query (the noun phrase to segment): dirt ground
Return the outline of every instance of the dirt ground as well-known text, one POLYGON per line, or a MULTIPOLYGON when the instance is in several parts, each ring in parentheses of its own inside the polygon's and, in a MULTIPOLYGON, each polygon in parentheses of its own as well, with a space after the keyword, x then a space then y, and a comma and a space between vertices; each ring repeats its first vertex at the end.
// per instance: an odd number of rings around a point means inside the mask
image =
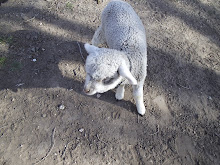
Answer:
POLYGON ((126 87, 125 99, 117 102, 114 97, 115 91, 110 91, 101 95, 89 96, 84 95, 82 91, 85 76, 84 59, 87 55, 82 44, 91 41, 93 35, 100 22, 100 14, 108 1, 104 0, 99 4, 94 0, 9 0, 0 6, 0 165, 33 165, 37 164, 48 165, 72 164, 87 165, 100 165, 104 164, 119 165, 218 165, 220 161, 220 0, 127 0, 134 8, 142 20, 146 28, 148 48, 148 74, 144 88, 144 97, 147 114, 142 117, 137 114, 130 85, 126 87))

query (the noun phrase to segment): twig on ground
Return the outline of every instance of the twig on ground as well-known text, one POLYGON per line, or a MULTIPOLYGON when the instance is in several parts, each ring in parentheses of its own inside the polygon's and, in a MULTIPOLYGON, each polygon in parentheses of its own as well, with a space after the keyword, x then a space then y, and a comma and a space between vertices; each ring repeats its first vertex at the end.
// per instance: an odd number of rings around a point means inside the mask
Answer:
POLYGON ((38 161, 33 164, 34 165, 35 165, 46 159, 48 155, 49 155, 52 150, 54 146, 55 140, 54 142, 55 131, 56 127, 55 127, 52 132, 51 139, 51 145, 48 151, 44 157, 43 157, 38 161))
POLYGON ((17 87, 24 85, 26 83, 19 83, 14 86, 18 86, 17 87))
POLYGON ((35 18, 35 16, 29 19, 24 21, 24 22, 28 22, 34 20, 35 18))
POLYGON ((101 142, 102 142, 107 145, 107 143, 101 140, 100 139, 98 134, 96 135, 98 140, 101 142))
POLYGON ((85 62, 85 59, 83 55, 82 56, 82 52, 79 42, 77 42, 81 56, 84 62, 85 62))
POLYGON ((220 135, 214 132, 215 135, 220 138, 220 135))
POLYGON ((71 142, 69 142, 65 145, 62 155, 62 157, 65 156, 65 153, 68 147, 68 144, 71 142))
POLYGON ((190 87, 186 87, 179 84, 176 84, 183 88, 190 90, 191 88, 190 87))

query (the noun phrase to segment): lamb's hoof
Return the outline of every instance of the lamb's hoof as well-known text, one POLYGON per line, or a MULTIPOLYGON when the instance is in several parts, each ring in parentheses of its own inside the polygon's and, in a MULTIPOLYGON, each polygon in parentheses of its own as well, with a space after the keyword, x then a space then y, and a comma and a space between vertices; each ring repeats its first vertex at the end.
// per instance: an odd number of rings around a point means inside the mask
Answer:
POLYGON ((143 108, 138 108, 137 110, 140 115, 143 116, 144 115, 146 111, 145 107, 141 107, 143 108))

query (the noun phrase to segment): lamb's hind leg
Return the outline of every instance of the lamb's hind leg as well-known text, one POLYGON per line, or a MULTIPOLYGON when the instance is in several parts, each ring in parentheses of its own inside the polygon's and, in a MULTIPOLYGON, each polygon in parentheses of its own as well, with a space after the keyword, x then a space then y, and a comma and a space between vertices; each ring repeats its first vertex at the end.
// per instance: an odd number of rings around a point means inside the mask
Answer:
POLYGON ((103 45, 106 44, 106 39, 105 41, 104 33, 102 27, 102 25, 100 25, 93 36, 92 41, 92 45, 97 46, 98 47, 103 45))
POLYGON ((146 110, 144 105, 143 98, 143 85, 133 85, 133 93, 134 99, 136 103, 137 110, 139 114, 144 115, 146 110))
POLYGON ((116 93, 115 96, 117 100, 122 100, 124 97, 124 93, 125 91, 124 86, 126 85, 118 85, 120 86, 116 89, 116 93))

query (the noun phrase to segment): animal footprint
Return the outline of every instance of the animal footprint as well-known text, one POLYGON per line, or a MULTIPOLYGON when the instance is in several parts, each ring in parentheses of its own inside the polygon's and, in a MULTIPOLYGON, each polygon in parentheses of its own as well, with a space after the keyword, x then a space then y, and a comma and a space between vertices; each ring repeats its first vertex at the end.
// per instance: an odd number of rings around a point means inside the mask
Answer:
POLYGON ((112 118, 115 119, 119 119, 121 115, 119 112, 113 112, 112 114, 112 118))

